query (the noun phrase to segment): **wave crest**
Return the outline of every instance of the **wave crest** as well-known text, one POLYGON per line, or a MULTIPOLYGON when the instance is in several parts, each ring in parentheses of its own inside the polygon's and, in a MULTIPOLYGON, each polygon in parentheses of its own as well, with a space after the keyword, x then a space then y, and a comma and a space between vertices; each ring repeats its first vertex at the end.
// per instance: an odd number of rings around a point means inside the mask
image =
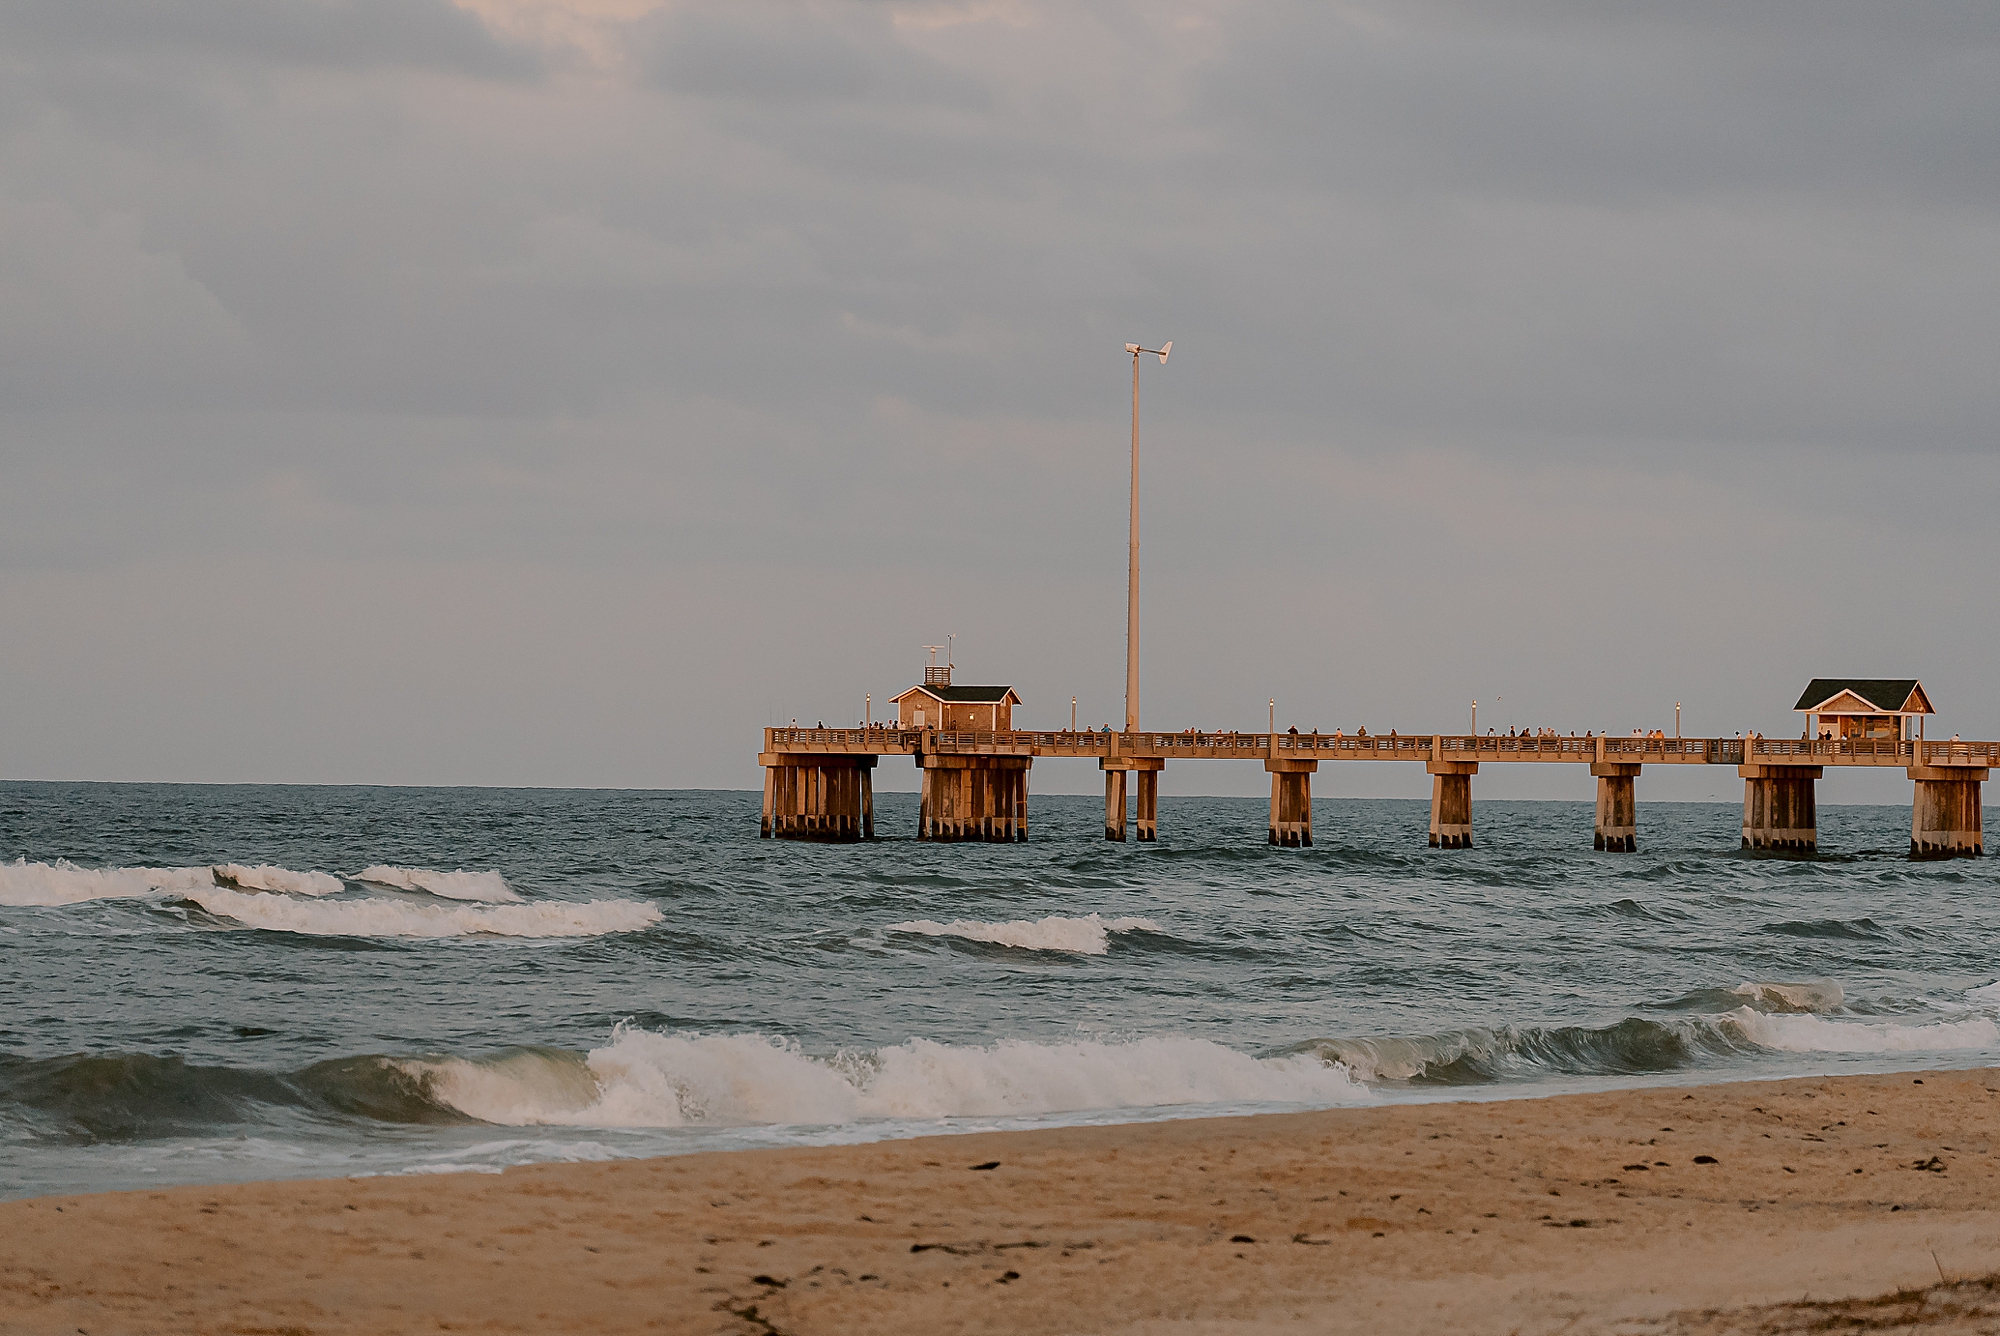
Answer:
POLYGON ((517 903, 522 898, 510 888, 498 870, 442 872, 428 869, 373 865, 356 874, 356 880, 398 889, 423 892, 453 900, 494 903, 517 903))
POLYGON ((1796 983, 1757 981, 1742 983, 1729 991, 1734 995, 1750 999, 1749 1005, 1757 1010, 1777 1012, 1806 1013, 1823 1013, 1837 1010, 1844 1002, 1845 995, 1841 985, 1831 980, 1816 980, 1796 983))
POLYGON ((545 901, 533 903, 472 906, 415 905, 387 898, 329 901, 300 901, 282 896, 242 892, 219 887, 188 890, 186 898, 213 913, 256 928, 310 935, 434 939, 481 936, 532 938, 590 937, 639 930, 662 920, 657 908, 632 901, 545 901))
POLYGON ((437 1100, 474 1118, 499 1124, 661 1127, 696 1125, 837 1124, 867 1120, 1014 1116, 1095 1110, 1238 1102, 1332 1105, 1369 1102, 1371 1095, 1344 1069, 1303 1054, 1260 1059, 1202 1039, 1161 1037, 1114 1043, 1087 1040, 1050 1044, 1005 1039, 988 1046, 960 1046, 919 1039, 875 1050, 816 1059, 793 1042, 766 1035, 666 1034, 620 1027, 609 1044, 588 1054, 585 1081, 566 1060, 549 1055, 484 1062, 453 1058, 400 1063, 437 1100))
POLYGON ((950 923, 922 920, 890 924, 885 931, 952 937, 1036 951, 1057 951, 1094 955, 1108 954, 1110 934, 1133 931, 1164 932, 1161 926, 1150 919, 1131 917, 1105 919, 1094 913, 1083 917, 1048 916, 1042 919, 995 922, 956 920, 950 923))
POLYGON ((154 893, 182 891, 215 884, 210 867, 85 869, 61 858, 54 863, 30 862, 18 858, 12 863, 0 863, 0 905, 15 907, 59 907, 96 900, 141 897, 154 893))
POLYGON ((243 890, 278 892, 317 897, 341 893, 346 888, 339 878, 320 872, 298 872, 272 865, 247 866, 227 864, 214 866, 209 869, 215 885, 243 890))
POLYGON ((1341 1063, 1362 1080, 1455 1086, 1530 1079, 1549 1075, 1618 1076, 1665 1073, 1760 1049, 1789 1052, 1890 1053, 1976 1050, 2000 1047, 2000 1025, 1985 1017, 1914 1023, 1835 1018, 1813 1013, 1838 986, 1830 985, 1745 985, 1726 994, 1768 1000, 1765 994, 1744 990, 1784 989, 1772 1010, 1747 1004, 1716 1014, 1671 1020, 1628 1018, 1607 1026, 1510 1026, 1466 1029, 1425 1036, 1318 1040, 1298 1048, 1341 1063))
POLYGON ((1813 1015, 1773 1015, 1745 1007, 1719 1018, 1718 1023, 1734 1030, 1761 1047, 1792 1052, 1884 1053, 1986 1049, 2000 1046, 2000 1027, 1991 1018, 1977 1017, 1921 1024, 1835 1020, 1813 1015))

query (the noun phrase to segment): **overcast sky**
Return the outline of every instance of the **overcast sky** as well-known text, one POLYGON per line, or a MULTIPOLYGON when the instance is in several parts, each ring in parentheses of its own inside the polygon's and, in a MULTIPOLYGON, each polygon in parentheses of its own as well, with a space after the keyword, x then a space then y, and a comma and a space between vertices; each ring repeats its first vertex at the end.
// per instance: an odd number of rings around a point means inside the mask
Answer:
MULTIPOLYGON (((1121 719, 1129 339, 1176 346, 1144 370, 1144 722, 1162 728, 1283 726, 1412 731, 1494 725, 1668 730, 1797 732, 1789 706, 1811 675, 1920 675, 1941 709, 1932 733, 2000 737, 1992 577, 2000 483, 2000 7, 1966 3, 1049 3, 668 4, 623 0, 7 0, 0 25, 0 774, 17 778, 753 787, 762 725, 853 721, 917 679, 925 645, 955 632, 960 679, 1015 684, 1029 725, 1121 719)), ((1416 768, 1347 767, 1318 793, 1424 793, 1416 768)), ((1256 766, 1170 769, 1168 792, 1262 792, 1256 766)), ((1640 797, 1738 797, 1735 775, 1647 773, 1640 797)), ((1480 793, 1588 797, 1586 776, 1482 775, 1480 793)), ((1901 775, 1828 779, 1822 800, 1907 800, 1901 775)), ((1094 789, 1086 763, 1043 763, 1037 791, 1094 789)), ((881 786, 912 787, 908 765, 885 761, 881 786)))

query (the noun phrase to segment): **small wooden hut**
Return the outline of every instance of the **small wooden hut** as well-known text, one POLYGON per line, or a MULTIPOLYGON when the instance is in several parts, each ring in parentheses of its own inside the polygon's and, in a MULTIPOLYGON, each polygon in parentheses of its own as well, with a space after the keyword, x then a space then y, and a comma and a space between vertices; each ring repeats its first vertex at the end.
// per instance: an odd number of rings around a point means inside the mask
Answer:
POLYGON ((1922 717, 1935 712, 1917 679, 1815 679, 1806 687, 1794 709, 1809 716, 1809 735, 1814 738, 1903 740, 1920 736, 1922 717))
POLYGON ((932 665, 926 667, 925 682, 891 698, 890 703, 898 707, 900 727, 952 731, 1006 731, 1012 728, 1011 709, 1022 702, 1010 686, 952 685, 950 665, 932 665))

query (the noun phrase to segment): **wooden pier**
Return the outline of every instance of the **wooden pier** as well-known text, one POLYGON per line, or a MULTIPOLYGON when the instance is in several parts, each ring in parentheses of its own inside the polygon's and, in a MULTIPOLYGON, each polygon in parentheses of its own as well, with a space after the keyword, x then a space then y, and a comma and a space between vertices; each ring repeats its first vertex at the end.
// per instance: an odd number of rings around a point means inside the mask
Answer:
POLYGON ((1914 783, 1911 857, 1982 855, 1981 785, 2000 758, 2000 742, 1857 737, 1780 739, 1593 736, 1506 737, 1439 734, 1346 736, 1300 733, 980 730, 886 727, 871 728, 766 728, 760 762, 765 769, 763 836, 842 840, 872 836, 872 772, 880 756, 909 755, 924 774, 918 836, 934 840, 1014 841, 1027 839, 1027 776, 1036 758, 1091 758, 1105 774, 1107 840, 1127 839, 1128 775, 1137 775, 1138 840, 1156 839, 1158 774, 1169 761, 1226 760, 1261 762, 1271 777, 1270 844, 1305 847, 1312 843, 1310 777, 1322 763, 1381 761, 1423 764, 1433 780, 1429 843, 1456 849, 1472 845, 1471 787, 1482 764, 1529 764, 1586 766, 1597 782, 1596 844, 1609 852, 1636 850, 1635 783, 1647 765, 1734 766, 1744 782, 1742 848, 1811 853, 1817 844, 1815 784, 1827 767, 1901 767, 1914 783))

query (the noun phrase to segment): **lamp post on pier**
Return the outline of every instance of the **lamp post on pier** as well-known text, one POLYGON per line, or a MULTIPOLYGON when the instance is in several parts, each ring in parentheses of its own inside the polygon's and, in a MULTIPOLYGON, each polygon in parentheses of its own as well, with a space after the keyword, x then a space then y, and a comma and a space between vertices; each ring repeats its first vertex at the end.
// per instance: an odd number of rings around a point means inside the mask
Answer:
POLYGON ((1132 355, 1132 407, 1130 513, 1128 547, 1128 623, 1126 669, 1126 707, 1125 732, 1137 732, 1139 701, 1138 653, 1139 627, 1138 583, 1139 579, 1139 359, 1142 354, 1157 355, 1164 366, 1173 343, 1168 340, 1159 350, 1147 349, 1136 343, 1127 343, 1124 348, 1132 355))

